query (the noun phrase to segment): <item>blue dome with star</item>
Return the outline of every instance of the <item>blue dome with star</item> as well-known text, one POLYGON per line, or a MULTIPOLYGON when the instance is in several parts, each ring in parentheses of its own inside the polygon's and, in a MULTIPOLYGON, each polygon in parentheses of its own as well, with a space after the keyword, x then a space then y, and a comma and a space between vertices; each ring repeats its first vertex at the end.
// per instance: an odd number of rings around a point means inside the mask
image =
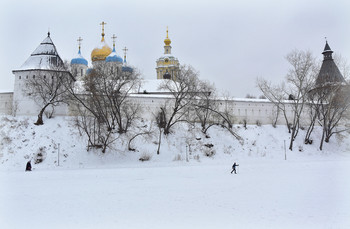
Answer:
POLYGON ((74 64, 82 64, 88 66, 88 61, 84 58, 82 56, 80 51, 79 49, 78 55, 77 57, 72 59, 71 62, 72 66, 74 64))

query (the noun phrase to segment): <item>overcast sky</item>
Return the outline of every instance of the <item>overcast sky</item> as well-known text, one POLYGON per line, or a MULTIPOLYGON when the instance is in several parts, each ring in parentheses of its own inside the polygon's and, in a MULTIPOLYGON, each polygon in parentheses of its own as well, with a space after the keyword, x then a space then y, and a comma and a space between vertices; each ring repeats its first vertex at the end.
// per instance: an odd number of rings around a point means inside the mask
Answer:
POLYGON ((179 59, 181 64, 190 64, 200 72, 200 78, 214 82, 218 90, 229 93, 235 97, 244 97, 249 93, 257 96, 261 94, 256 87, 256 77, 262 77, 277 82, 283 81, 289 67, 284 57, 294 49, 309 50, 321 60, 326 37, 333 51, 340 54, 349 61, 350 57, 350 1, 346 0, 321 1, 311 0, 282 1, 274 0, 251 1, 247 0, 202 0, 198 1, 182 0, 167 1, 153 0, 149 1, 115 0, 54 1, 32 0, 26 1, 0 0, 0 91, 13 91, 14 76, 12 70, 19 68, 47 35, 48 30, 61 58, 69 61, 76 56, 78 49, 77 40, 80 35, 83 39, 82 46, 82 55, 91 63, 90 55, 101 39, 101 22, 106 21, 105 31, 107 44, 112 47, 112 35, 117 34, 116 52, 123 56, 122 49, 125 45, 129 49, 128 62, 140 70, 145 79, 156 79, 156 59, 163 55, 166 27, 169 26, 169 37, 172 42, 172 54, 179 59))

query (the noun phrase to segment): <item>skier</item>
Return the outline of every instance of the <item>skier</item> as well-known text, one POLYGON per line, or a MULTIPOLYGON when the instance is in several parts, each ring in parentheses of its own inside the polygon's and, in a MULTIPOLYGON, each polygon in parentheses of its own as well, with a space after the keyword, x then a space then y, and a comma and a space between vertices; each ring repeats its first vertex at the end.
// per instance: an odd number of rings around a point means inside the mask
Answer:
POLYGON ((236 166, 240 166, 238 164, 237 165, 235 161, 233 165, 232 164, 232 169, 231 174, 234 172, 236 175, 236 166))
POLYGON ((31 171, 32 167, 31 165, 31 161, 28 161, 26 165, 26 170, 24 171, 31 171))

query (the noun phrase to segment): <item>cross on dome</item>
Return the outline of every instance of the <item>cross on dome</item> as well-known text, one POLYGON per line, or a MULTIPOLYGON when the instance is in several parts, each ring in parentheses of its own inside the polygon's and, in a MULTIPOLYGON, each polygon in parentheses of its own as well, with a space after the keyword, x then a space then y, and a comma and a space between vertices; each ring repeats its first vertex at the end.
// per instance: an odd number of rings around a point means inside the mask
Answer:
POLYGON ((102 35, 101 33, 102 37, 102 40, 101 41, 105 40, 104 39, 105 34, 104 31, 104 25, 108 24, 107 23, 106 24, 103 20, 102 23, 99 24, 102 25, 102 35))
POLYGON ((80 53, 81 45, 81 41, 82 41, 84 40, 80 37, 77 39, 79 47, 79 51, 80 53))
POLYGON ((128 49, 126 47, 123 49, 124 53, 124 61, 126 64, 126 56, 128 49))
POLYGON ((115 41, 117 37, 114 33, 112 37, 111 37, 113 41, 113 48, 115 48, 115 41))

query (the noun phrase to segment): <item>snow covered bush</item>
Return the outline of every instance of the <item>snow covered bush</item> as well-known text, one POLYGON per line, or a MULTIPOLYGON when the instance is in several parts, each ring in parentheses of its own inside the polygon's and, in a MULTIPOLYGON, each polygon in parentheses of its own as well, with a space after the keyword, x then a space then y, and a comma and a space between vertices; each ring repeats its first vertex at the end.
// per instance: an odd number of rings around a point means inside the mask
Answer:
POLYGON ((182 159, 181 155, 179 154, 178 154, 174 157, 173 161, 181 161, 182 159))
POLYGON ((224 153, 227 154, 231 154, 231 150, 232 152, 233 150, 232 146, 227 146, 229 147, 225 146, 224 147, 224 153))
POLYGON ((3 137, 2 138, 1 145, 6 145, 11 144, 12 140, 9 136, 5 136, 2 134, 3 137))
POLYGON ((38 151, 34 156, 34 163, 37 164, 41 163, 42 162, 46 159, 46 147, 40 147, 38 151))
POLYGON ((260 127, 261 127, 262 124, 260 120, 256 120, 256 125, 260 127))
POLYGON ((214 156, 216 153, 217 152, 213 149, 209 148, 205 148, 204 153, 205 156, 210 157, 214 156))
POLYGON ((143 162, 144 161, 149 161, 152 157, 152 155, 147 152, 143 152, 145 153, 142 153, 141 157, 138 159, 143 162))
POLYGON ((200 160, 200 156, 197 154, 196 156, 195 154, 193 158, 199 162, 200 160))

